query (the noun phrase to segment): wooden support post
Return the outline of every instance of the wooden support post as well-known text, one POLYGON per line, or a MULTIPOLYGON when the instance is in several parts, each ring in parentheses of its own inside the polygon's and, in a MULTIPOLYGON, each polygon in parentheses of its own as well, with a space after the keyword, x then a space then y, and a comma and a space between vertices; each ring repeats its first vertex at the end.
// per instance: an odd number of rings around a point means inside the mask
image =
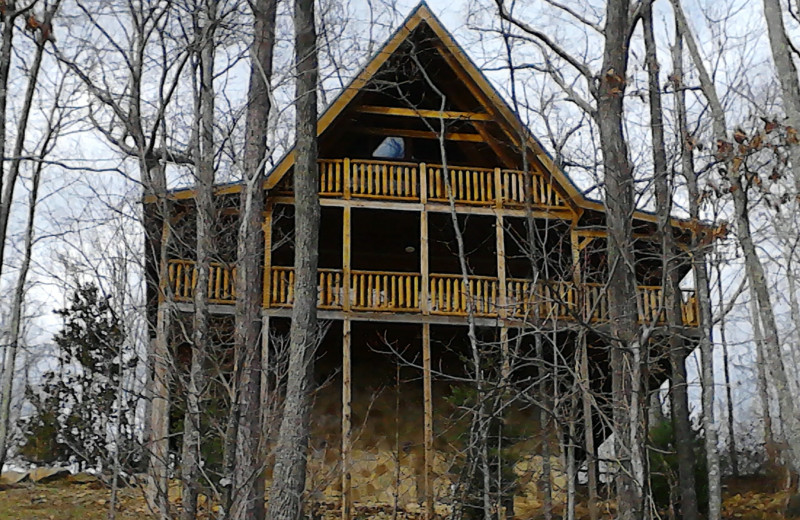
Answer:
POLYGON ((263 226, 264 242, 263 295, 263 301, 262 303, 264 308, 269 308, 271 297, 271 264, 272 242, 272 225, 274 205, 268 201, 266 206, 263 226))
MULTIPOLYGON (((498 284, 497 315, 501 321, 500 340, 502 363, 502 376, 504 381, 510 374, 511 367, 510 364, 508 334, 508 329, 505 321, 509 314, 513 315, 514 311, 509 308, 509 303, 507 293, 507 280, 505 246, 505 238, 504 219, 502 214, 498 211, 496 219, 496 251, 498 284)), ((496 173, 499 177, 499 168, 496 173)), ((501 204, 498 198, 498 205, 501 204)))
POLYGON ((345 158, 343 161, 343 198, 348 201, 351 197, 351 184, 352 180, 351 171, 351 164, 349 158, 345 158))
POLYGON ((261 353, 261 393, 260 397, 261 409, 261 423, 262 441, 264 444, 261 448, 262 454, 267 455, 266 442, 270 417, 269 412, 271 408, 269 402, 270 397, 269 390, 269 373, 270 369, 269 340, 270 316, 262 311, 261 353))
POLYGON ((507 292, 507 279, 506 266, 505 243, 505 239, 504 218, 502 214, 498 213, 496 219, 496 251, 497 265, 498 287, 498 307, 497 312, 499 318, 504 319, 509 315, 507 292))
POLYGON ((431 306, 430 303, 430 287, 429 264, 428 216, 428 213, 424 205, 420 213, 420 268, 421 278, 420 283, 421 287, 420 296, 420 310, 423 315, 429 315, 431 306))
POLYGON ((343 378, 342 395, 342 429, 341 433, 342 439, 341 453, 342 461, 342 501, 341 506, 342 520, 351 520, 352 514, 351 471, 351 425, 352 419, 351 398, 351 323, 349 319, 343 319, 343 351, 342 374, 343 378))
POLYGON ((343 292, 342 303, 344 311, 349 311, 351 307, 351 288, 352 284, 351 279, 351 214, 352 208, 348 205, 343 208, 343 244, 342 261, 343 283, 343 292))
POLYGON ((434 453, 433 455, 433 414, 432 391, 431 360, 431 346, 430 323, 423 323, 422 343, 423 365, 424 407, 424 469, 425 473, 424 477, 425 489, 425 520, 433 519, 434 511, 433 468, 434 453))
MULTIPOLYGON (((581 276, 580 255, 582 248, 580 242, 580 237, 576 229, 577 221, 573 221, 571 225, 571 244, 573 267, 573 285, 575 289, 575 298, 576 312, 583 314, 585 308, 583 288, 581 284, 581 276)), ((589 316, 581 316, 585 319, 589 319, 589 316)))
POLYGON ((419 168, 420 190, 420 200, 423 205, 427 204, 428 200, 428 180, 426 163, 420 163, 419 168))
POLYGON ((502 170, 499 168, 495 168, 494 173, 495 206, 498 210, 502 208, 504 199, 503 189, 503 185, 502 170))

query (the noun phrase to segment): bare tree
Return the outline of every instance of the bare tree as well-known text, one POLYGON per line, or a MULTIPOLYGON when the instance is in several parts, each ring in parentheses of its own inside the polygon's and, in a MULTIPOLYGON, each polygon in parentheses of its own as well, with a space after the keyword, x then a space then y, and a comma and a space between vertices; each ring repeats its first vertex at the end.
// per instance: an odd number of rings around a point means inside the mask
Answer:
POLYGON ((670 385, 671 391, 672 420, 677 454, 679 475, 678 484, 681 501, 681 516, 687 520, 697 520, 698 510, 694 473, 693 433, 690 424, 683 330, 682 304, 676 244, 671 223, 672 199, 665 142, 663 108, 661 94, 660 67, 658 62, 655 38, 653 33, 652 0, 645 0, 642 16, 648 75, 650 120, 652 139, 655 190, 658 219, 658 232, 661 240, 663 300, 668 328, 668 344, 671 373, 670 385))
MULTIPOLYGON (((51 151, 52 141, 56 139, 59 127, 58 96, 54 92, 53 111, 49 114, 46 130, 41 140, 38 164, 34 164, 34 169, 23 252, 23 261, 18 273, 12 301, 10 329, 10 341, 4 350, 2 381, 0 388, 0 471, 6 461, 9 447, 10 413, 17 353, 19 347, 24 293, 33 245, 34 221, 39 183, 44 157, 51 151)), ((5 182, 0 209, 0 273, 3 267, 6 236, 16 184, 27 148, 30 144, 25 142, 29 139, 28 123, 34 108, 34 95, 40 87, 39 76, 45 54, 45 47, 50 40, 45 33, 41 32, 33 37, 34 48, 23 102, 20 112, 20 119, 17 125, 15 140, 8 168, 0 172, 0 183, 5 182)), ((30 6, 24 10, 19 10, 13 5, 7 5, 3 13, 2 41, 0 46, 0 104, 0 152, 4 153, 6 125, 5 121, 6 115, 8 70, 12 59, 12 37, 16 29, 16 21, 30 6)), ((60 0, 46 3, 43 23, 50 27, 60 4, 60 0)))
POLYGON ((293 520, 302 516, 305 482, 311 405, 309 397, 312 385, 317 331, 317 281, 319 225, 321 213, 317 185, 317 44, 314 0, 295 0, 294 12, 296 80, 296 136, 294 172, 295 222, 295 286, 290 333, 290 348, 287 384, 282 418, 275 450, 275 463, 267 517, 271 520, 293 520))
POLYGON ((700 80, 700 86, 709 104, 712 120, 713 131, 718 144, 717 159, 724 164, 734 205, 736 228, 741 248, 744 255, 746 273, 756 295, 760 319, 763 330, 767 361, 776 385, 782 418, 786 421, 785 426, 786 439, 793 467, 800 467, 800 429, 782 356, 773 303, 768 290, 767 280, 763 264, 758 255, 750 226, 750 204, 748 198, 747 186, 743 182, 742 160, 728 136, 725 112, 720 102, 714 85, 704 66, 695 42, 691 36, 685 18, 677 0, 673 0, 676 9, 676 18, 681 26, 700 80))
POLYGON ((209 332, 209 289, 210 263, 213 251, 212 225, 215 219, 215 204, 213 191, 215 174, 214 124, 215 120, 214 74, 215 34, 218 21, 218 6, 216 0, 203 0, 192 15, 196 33, 195 39, 197 48, 196 55, 195 127, 193 132, 197 137, 194 146, 196 230, 196 253, 195 268, 197 283, 194 289, 194 309, 191 338, 191 358, 186 391, 186 402, 181 463, 182 495, 182 520, 192 520, 196 518, 200 474, 202 462, 201 447, 201 404, 207 383, 205 361, 211 347, 209 332))
POLYGON ((264 243, 262 226, 264 203, 263 181, 269 151, 267 146, 269 114, 272 109, 270 83, 272 76, 277 0, 259 0, 251 4, 255 21, 254 38, 250 53, 250 80, 246 118, 246 135, 243 170, 244 174, 242 195, 240 199, 237 262, 237 287, 235 341, 237 379, 236 402, 232 404, 231 423, 238 426, 235 463, 232 486, 237 498, 230 518, 243 520, 249 518, 259 519, 264 517, 264 471, 266 444, 264 421, 266 403, 260 400, 266 380, 261 374, 268 369, 262 365, 261 334, 268 334, 262 327, 260 316, 263 294, 262 258, 264 243))

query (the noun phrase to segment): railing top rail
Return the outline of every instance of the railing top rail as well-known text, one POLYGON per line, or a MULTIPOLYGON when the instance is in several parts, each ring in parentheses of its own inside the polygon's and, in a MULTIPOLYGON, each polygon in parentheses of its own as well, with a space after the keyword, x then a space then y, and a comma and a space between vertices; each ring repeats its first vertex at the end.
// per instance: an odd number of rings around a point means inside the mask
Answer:
MULTIPOLYGON (((448 170, 465 170, 477 172, 483 172, 492 173, 494 172, 494 168, 478 167, 458 165, 452 165, 448 164, 447 167, 448 170)), ((444 165, 438 164, 428 164, 428 169, 440 169, 444 168, 444 165)))
POLYGON ((409 272, 387 271, 379 271, 357 270, 351 270, 351 274, 368 275, 376 275, 385 276, 383 275, 392 276, 415 276, 419 277, 422 274, 415 272, 409 272))
MULTIPOLYGON (((350 159, 351 164, 372 164, 392 166, 400 166, 417 167, 422 163, 413 162, 391 161, 383 160, 361 159, 350 159)), ((341 159, 342 162, 345 159, 341 159)))
MULTIPOLYGON (((291 266, 278 266, 274 265, 270 267, 274 271, 293 271, 295 267, 291 266)), ((342 273, 343 271, 342 269, 318 268, 318 272, 333 273, 342 273)))
MULTIPOLYGON (((445 273, 430 273, 430 278, 441 278, 462 279, 463 275, 459 274, 445 273)), ((499 281, 498 277, 479 275, 469 275, 466 277, 470 280, 480 280, 495 281, 499 281)))

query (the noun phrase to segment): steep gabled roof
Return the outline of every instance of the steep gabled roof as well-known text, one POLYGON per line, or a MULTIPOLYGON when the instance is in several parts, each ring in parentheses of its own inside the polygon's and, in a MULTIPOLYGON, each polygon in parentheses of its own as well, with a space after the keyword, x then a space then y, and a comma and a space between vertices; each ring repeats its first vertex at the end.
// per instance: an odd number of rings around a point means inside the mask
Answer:
MULTIPOLYGON (((480 104, 485 113, 472 115, 486 115, 481 121, 492 126, 496 140, 501 140, 521 157, 520 134, 525 135, 525 146, 528 151, 529 161, 535 161, 567 203, 580 215, 586 211, 604 213, 606 208, 602 202, 588 198, 554 162, 544 148, 528 130, 524 124, 505 100, 423 1, 412 11, 401 25, 351 82, 343 90, 318 120, 317 130, 320 137, 346 113, 352 113, 358 103, 359 94, 364 92, 382 68, 394 57, 402 53, 401 47, 420 29, 428 28, 427 43, 436 49, 452 71, 480 104)), ((264 187, 268 190, 279 184, 294 165, 295 156, 293 147, 268 174, 264 187)), ((231 194, 241 190, 241 184, 234 183, 218 187, 218 194, 231 194)), ((656 222, 656 216, 646 211, 638 211, 633 215, 635 219, 646 222, 656 222)), ((194 190, 188 189, 171 193, 176 198, 191 198, 194 190)), ((683 228, 690 227, 688 222, 674 219, 673 223, 683 228)), ((491 143, 496 150, 497 143, 491 143)), ((479 124, 474 127, 480 131, 479 124)), ((482 136, 487 137, 485 129, 482 136)))
MULTIPOLYGON (((369 62, 325 111, 318 121, 318 135, 322 135, 354 102, 357 96, 373 79, 381 68, 400 50, 402 45, 422 25, 427 26, 433 34, 433 44, 459 79, 468 84, 468 88, 482 103, 490 118, 504 132, 504 138, 519 148, 519 135, 521 131, 528 134, 527 147, 551 178, 573 208, 602 209, 601 203, 587 199, 565 174, 558 168, 537 140, 533 137, 508 104, 492 85, 486 77, 423 1, 412 12, 369 62)), ((285 155, 268 176, 265 187, 269 189, 277 185, 294 164, 294 150, 285 155)))

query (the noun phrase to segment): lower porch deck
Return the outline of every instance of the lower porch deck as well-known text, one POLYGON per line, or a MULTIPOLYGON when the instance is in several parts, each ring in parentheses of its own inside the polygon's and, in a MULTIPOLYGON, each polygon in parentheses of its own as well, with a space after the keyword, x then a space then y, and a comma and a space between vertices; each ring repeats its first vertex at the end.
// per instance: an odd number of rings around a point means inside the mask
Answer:
MULTIPOLYGON (((543 322, 579 322, 602 324, 609 320, 608 300, 605 286, 601 284, 558 281, 538 281, 511 278, 502 280, 497 277, 453 274, 394 272, 356 270, 319 269, 318 274, 318 308, 336 319, 347 315, 390 321, 432 321, 424 317, 456 318, 455 323, 462 323, 469 315, 484 323, 498 322, 517 323, 530 321, 543 322)), ((279 315, 281 310, 291 309, 294 301, 294 268, 273 266, 264 278, 264 307, 279 315)), ((236 298, 235 284, 236 268, 214 262, 211 266, 209 281, 209 301, 219 313, 226 313, 226 307, 233 308, 236 298)), ((175 301, 186 304, 192 301, 197 274, 191 260, 171 260, 168 264, 169 289, 175 301)), ((659 324, 665 321, 663 290, 657 286, 640 286, 637 297, 640 323, 659 324)), ((694 291, 685 289, 682 293, 682 318, 685 327, 697 327, 699 322, 698 306, 694 291)))

